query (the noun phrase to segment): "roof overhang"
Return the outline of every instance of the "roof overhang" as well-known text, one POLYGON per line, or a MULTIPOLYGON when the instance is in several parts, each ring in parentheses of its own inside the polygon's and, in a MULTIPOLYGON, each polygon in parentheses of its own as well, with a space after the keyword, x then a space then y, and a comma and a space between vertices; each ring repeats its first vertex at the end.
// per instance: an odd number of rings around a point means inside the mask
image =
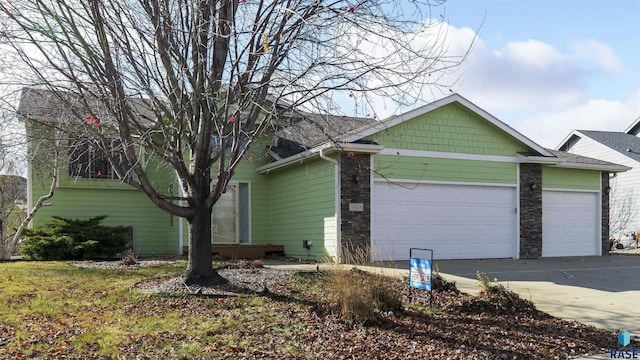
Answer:
POLYGON ((560 164, 556 165, 550 165, 553 167, 565 168, 574 169, 593 170, 611 172, 615 173, 620 172, 624 172, 632 169, 626 166, 613 164, 609 165, 601 164, 590 164, 580 163, 568 161, 565 161, 560 164))
POLYGON ((529 163, 547 165, 551 167, 574 169, 592 170, 612 172, 622 172, 630 170, 632 169, 623 165, 613 164, 593 164, 573 161, 556 156, 552 157, 534 156, 523 154, 518 154, 517 157, 519 163, 529 163))
POLYGON ((529 155, 523 154, 517 154, 517 158, 519 163, 532 163, 537 164, 554 165, 558 165, 565 162, 566 160, 553 156, 554 155, 548 156, 529 155))
POLYGON ((268 173, 271 171, 284 167, 297 162, 301 162, 307 159, 325 154, 333 152, 351 152, 363 154, 375 154, 380 152, 384 147, 381 145, 373 144, 345 143, 328 142, 305 151, 277 161, 259 167, 256 171, 260 174, 268 173))

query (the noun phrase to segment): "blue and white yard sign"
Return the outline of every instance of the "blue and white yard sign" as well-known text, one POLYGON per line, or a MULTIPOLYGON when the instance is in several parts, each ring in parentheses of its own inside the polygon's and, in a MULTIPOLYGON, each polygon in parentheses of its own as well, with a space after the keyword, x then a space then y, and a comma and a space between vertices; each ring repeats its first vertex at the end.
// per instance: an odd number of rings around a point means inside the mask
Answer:
POLYGON ((422 259, 414 258, 410 258, 410 286, 412 287, 426 290, 431 291, 432 273, 432 267, 431 260, 422 259))

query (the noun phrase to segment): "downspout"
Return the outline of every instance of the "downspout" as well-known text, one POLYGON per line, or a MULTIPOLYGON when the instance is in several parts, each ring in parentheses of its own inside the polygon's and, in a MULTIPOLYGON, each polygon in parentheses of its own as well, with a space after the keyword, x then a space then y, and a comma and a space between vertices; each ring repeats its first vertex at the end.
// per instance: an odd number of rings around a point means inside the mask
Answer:
POLYGON ((341 209, 340 172, 340 168, 339 161, 325 155, 325 149, 320 149, 319 155, 322 160, 326 161, 335 165, 335 179, 334 177, 335 185, 335 197, 336 239, 336 261, 340 263, 341 253, 341 209))

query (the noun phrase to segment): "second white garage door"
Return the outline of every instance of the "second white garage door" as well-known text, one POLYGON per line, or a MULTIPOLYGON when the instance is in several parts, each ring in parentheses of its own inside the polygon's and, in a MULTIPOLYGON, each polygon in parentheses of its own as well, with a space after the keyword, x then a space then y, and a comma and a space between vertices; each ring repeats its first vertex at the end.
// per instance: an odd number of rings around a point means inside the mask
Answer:
POLYGON ((575 256, 584 256, 599 255, 600 249, 598 198, 598 193, 588 192, 553 191, 543 191, 543 232, 542 257, 575 256))
POLYGON ((407 184, 400 186, 384 182, 375 182, 372 195, 372 253, 374 260, 408 260, 410 247, 429 248, 434 250, 435 259, 511 258, 515 256, 516 230, 516 200, 514 187, 425 184, 407 184))

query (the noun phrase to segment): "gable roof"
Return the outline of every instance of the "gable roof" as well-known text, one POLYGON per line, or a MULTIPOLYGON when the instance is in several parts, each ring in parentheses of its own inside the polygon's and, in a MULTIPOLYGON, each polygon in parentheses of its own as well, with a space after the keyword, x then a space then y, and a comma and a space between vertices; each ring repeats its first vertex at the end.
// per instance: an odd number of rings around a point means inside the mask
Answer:
POLYGON ((556 148, 559 150, 568 151, 579 138, 583 137, 587 137, 615 151, 636 161, 640 162, 640 138, 629 133, 601 131, 575 130, 556 148))
POLYGON ((354 142, 385 129, 394 126, 452 103, 457 102, 464 106, 484 119, 543 156, 554 156, 544 148, 520 133, 462 96, 456 93, 403 114, 387 119, 361 131, 343 138, 342 141, 347 142, 354 142))
POLYGON ((454 94, 401 115, 392 117, 382 121, 368 118, 359 118, 306 114, 306 119, 276 133, 276 146, 269 149, 275 161, 262 166, 256 170, 260 173, 264 173, 316 156, 332 161, 324 156, 327 151, 355 151, 367 153, 377 153, 383 150, 384 146, 364 141, 366 137, 452 103, 457 102, 485 120, 527 146, 533 151, 526 154, 522 153, 514 154, 518 162, 526 162, 546 164, 554 166, 616 172, 630 169, 620 165, 554 150, 546 149, 526 137, 458 94, 454 94))
POLYGON ((453 94, 439 100, 403 114, 380 121, 369 118, 363 118, 315 114, 307 113, 303 115, 305 119, 276 133, 276 146, 269 148, 277 159, 285 158, 311 149, 324 144, 339 143, 358 143, 368 136, 435 110, 452 103, 457 102, 464 106, 490 123, 533 150, 538 155, 545 157, 553 157, 553 155, 545 149, 465 98, 458 94, 453 94))
POLYGON ((640 115, 625 131, 625 133, 637 136, 640 136, 640 115))

